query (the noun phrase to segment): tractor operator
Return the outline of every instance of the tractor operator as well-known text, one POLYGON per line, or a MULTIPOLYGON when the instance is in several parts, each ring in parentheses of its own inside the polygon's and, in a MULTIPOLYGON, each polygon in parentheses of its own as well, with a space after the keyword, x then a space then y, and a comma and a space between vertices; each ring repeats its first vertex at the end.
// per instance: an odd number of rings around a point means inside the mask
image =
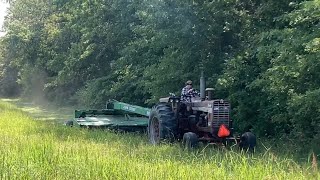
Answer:
POLYGON ((181 101, 184 102, 191 102, 191 98, 197 96, 199 96, 199 94, 196 90, 192 88, 192 82, 193 81, 189 80, 185 83, 187 85, 182 89, 181 96, 181 101))

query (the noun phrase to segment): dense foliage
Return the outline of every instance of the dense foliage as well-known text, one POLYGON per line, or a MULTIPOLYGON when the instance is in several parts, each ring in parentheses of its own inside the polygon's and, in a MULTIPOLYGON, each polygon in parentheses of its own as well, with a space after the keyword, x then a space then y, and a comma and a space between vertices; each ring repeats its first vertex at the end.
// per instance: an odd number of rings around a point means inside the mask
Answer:
POLYGON ((216 98, 230 99, 234 109, 234 118, 239 129, 251 124, 259 135, 269 135, 290 134, 302 140, 313 139, 320 139, 320 54, 320 1, 286 0, 241 0, 192 1, 172 0, 94 0, 86 1, 74 0, 70 1, 62 0, 16 0, 11 3, 5 26, 7 34, 1 41, 1 70, 0 83, 2 95, 12 95, 19 92, 11 90, 21 88, 23 94, 59 103, 75 103, 90 106, 102 106, 107 99, 115 99, 139 105, 150 105, 156 102, 158 98, 172 92, 178 93, 187 79, 192 79, 198 84, 200 71, 204 70, 207 77, 207 84, 216 89, 216 98))

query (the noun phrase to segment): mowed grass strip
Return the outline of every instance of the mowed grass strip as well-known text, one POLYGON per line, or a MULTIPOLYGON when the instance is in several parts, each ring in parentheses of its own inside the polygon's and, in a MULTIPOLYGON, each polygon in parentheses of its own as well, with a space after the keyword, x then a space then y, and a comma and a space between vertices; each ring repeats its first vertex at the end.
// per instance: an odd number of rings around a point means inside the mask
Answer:
POLYGON ((209 148, 191 151, 185 151, 177 144, 171 145, 165 144, 158 146, 149 145, 145 134, 119 133, 98 130, 92 131, 76 128, 68 128, 58 124, 54 124, 42 121, 37 121, 11 104, 0 101, 0 179, 220 179, 318 179, 320 173, 315 171, 307 164, 301 165, 288 158, 278 157, 270 152, 260 153, 250 156, 234 151, 209 148))

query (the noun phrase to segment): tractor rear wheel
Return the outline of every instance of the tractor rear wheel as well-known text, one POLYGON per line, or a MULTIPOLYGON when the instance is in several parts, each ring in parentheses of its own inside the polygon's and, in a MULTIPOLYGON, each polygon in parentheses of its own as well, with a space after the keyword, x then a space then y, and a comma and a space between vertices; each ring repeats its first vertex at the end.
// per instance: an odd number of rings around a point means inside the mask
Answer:
POLYGON ((148 137, 150 142, 154 145, 158 144, 163 140, 167 140, 171 141, 175 139, 177 131, 177 122, 175 118, 174 113, 172 110, 171 106, 170 106, 165 103, 159 103, 153 107, 150 113, 148 127, 148 137))
POLYGON ((195 133, 191 132, 188 132, 184 134, 183 137, 182 143, 185 149, 188 149, 197 148, 198 146, 199 141, 197 135, 195 133))

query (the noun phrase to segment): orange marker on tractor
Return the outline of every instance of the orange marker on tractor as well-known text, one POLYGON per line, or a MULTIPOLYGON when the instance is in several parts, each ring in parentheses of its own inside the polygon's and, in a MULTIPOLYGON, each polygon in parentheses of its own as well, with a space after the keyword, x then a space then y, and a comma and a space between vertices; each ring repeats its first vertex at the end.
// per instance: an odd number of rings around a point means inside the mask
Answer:
POLYGON ((228 137, 230 134, 230 132, 227 127, 223 124, 222 124, 219 129, 218 133, 218 137, 223 138, 224 137, 228 137))

